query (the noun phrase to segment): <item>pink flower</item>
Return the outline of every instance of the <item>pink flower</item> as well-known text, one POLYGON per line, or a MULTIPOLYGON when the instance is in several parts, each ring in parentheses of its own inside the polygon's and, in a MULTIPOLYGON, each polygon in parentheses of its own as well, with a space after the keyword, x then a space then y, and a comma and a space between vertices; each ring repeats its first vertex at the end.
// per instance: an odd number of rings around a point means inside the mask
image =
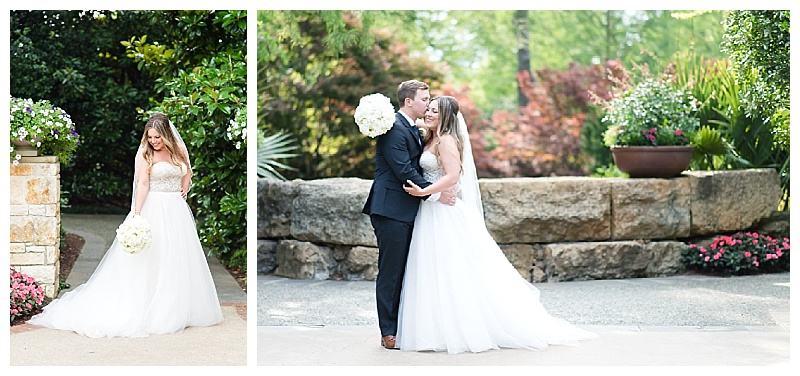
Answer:
POLYGON ((716 253, 713 257, 714 260, 718 260, 721 256, 721 254, 720 253, 716 253))
POLYGON ((758 244, 758 240, 757 239, 753 239, 755 240, 752 240, 752 244, 756 245, 758 244))
POLYGON ((679 136, 683 135, 683 131, 680 129, 676 129, 674 133, 675 135, 679 136))
POLYGON ((776 252, 777 257, 783 256, 782 255, 783 253, 782 252, 779 248, 776 252))
POLYGON ((705 262, 709 262, 710 258, 709 256, 706 256, 704 259, 705 262))
POLYGON ((751 257, 752 254, 748 251, 747 250, 744 254, 744 256, 748 258, 751 257))
POLYGON ((753 265, 757 267, 759 266, 759 262, 757 261, 753 261, 753 265))

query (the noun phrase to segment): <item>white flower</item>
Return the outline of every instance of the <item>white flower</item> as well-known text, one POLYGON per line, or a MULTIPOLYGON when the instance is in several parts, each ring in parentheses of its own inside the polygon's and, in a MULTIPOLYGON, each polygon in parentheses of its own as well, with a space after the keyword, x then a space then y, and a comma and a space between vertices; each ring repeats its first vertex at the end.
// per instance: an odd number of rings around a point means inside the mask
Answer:
POLYGON ((146 249, 150 245, 152 238, 152 229, 150 224, 141 216, 135 215, 125 220, 116 231, 118 240, 124 251, 133 254, 138 253, 146 249))
POLYGON ((395 112, 393 107, 389 98, 379 93, 375 93, 362 97, 356 110, 354 116, 356 123, 359 127, 360 132, 365 135, 374 138, 387 132, 391 129, 395 120, 395 112))

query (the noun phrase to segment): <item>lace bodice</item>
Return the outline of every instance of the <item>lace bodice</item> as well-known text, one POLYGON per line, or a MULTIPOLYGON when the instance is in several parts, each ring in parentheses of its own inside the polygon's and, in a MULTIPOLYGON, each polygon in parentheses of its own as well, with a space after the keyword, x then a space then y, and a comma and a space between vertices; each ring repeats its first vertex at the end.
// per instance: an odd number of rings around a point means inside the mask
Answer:
POLYGON ((178 192, 181 188, 181 179, 184 174, 183 165, 177 166, 170 162, 160 161, 153 164, 150 174, 150 191, 161 192, 178 192))
POLYGON ((435 155, 432 152, 424 151, 420 157, 420 165, 423 170, 423 175, 424 179, 430 182, 434 182, 442 178, 445 174, 443 166, 439 162, 435 155))

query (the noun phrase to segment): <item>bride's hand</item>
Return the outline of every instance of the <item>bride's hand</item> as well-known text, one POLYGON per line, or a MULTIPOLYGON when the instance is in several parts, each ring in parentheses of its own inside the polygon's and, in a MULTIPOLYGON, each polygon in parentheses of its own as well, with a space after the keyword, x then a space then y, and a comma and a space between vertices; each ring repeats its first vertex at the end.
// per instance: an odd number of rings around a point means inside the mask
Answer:
POLYGON ((414 196, 425 196, 426 194, 422 192, 422 188, 421 188, 415 184, 410 180, 407 180, 407 184, 411 185, 410 186, 406 185, 403 186, 403 189, 408 193, 414 196))

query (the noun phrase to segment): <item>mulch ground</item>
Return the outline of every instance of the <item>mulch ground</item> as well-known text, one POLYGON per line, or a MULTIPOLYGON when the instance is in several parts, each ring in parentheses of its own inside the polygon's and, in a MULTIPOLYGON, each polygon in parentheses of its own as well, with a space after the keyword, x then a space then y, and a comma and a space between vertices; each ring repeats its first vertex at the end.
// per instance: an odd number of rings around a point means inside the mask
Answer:
MULTIPOLYGON (((60 253, 60 279, 64 282, 71 271, 74 264, 81 252, 85 243, 85 239, 75 234, 67 234, 61 244, 60 253)), ((246 273, 239 269, 226 268, 245 292, 247 282, 246 273)), ((15 326, 23 324, 29 320, 33 316, 42 312, 41 308, 27 315, 21 316, 11 322, 11 326, 15 326)), ((45 306, 53 300, 49 298, 45 298, 43 306, 45 306)))

